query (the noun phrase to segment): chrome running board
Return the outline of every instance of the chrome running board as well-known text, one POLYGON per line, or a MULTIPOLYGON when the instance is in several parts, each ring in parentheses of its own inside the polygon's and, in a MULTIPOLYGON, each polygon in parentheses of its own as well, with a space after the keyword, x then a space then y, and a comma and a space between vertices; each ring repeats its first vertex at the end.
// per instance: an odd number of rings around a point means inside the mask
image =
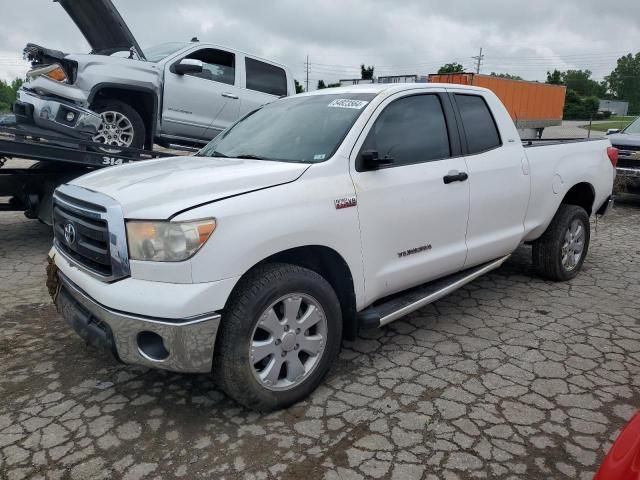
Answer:
POLYGON ((419 286, 392 296, 367 308, 358 314, 359 325, 365 328, 374 328, 386 325, 404 316, 440 299, 479 277, 499 267, 511 256, 507 255, 498 259, 419 286))

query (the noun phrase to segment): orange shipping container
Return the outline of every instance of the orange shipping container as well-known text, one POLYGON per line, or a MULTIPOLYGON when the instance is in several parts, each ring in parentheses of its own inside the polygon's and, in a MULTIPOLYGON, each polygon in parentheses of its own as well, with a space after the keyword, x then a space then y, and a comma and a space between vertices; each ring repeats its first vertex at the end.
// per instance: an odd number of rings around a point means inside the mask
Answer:
POLYGON ((493 76, 469 73, 459 74, 429 74, 429 82, 438 83, 449 83, 476 86, 487 88, 496 94, 508 110, 518 129, 541 129, 549 126, 560 125, 562 121, 566 90, 566 86, 552 85, 542 83, 509 79, 493 76))

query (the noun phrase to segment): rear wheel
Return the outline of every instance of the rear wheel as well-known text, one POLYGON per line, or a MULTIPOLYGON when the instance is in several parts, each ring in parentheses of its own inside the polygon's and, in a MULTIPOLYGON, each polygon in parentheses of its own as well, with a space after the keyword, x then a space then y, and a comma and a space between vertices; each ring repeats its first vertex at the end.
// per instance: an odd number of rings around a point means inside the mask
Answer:
POLYGON ((259 267, 242 280, 224 313, 217 339, 213 369, 216 380, 228 395, 245 406, 263 411, 268 411, 286 407, 305 398, 317 387, 329 370, 339 351, 342 337, 342 319, 339 301, 330 284, 315 272, 298 266, 283 264, 273 264, 259 267))
POLYGON ((533 263, 540 275, 555 281, 564 281, 572 279, 577 275, 583 264, 588 251, 590 239, 590 226, 588 214, 582 207, 562 204, 545 233, 533 243, 533 263))
POLYGON ((97 104, 93 109, 95 112, 100 114, 102 118, 102 123, 97 133, 93 138, 93 141, 113 147, 101 149, 108 153, 117 153, 121 150, 117 147, 131 147, 141 149, 144 147, 146 130, 144 123, 139 113, 131 106, 123 102, 116 100, 105 100, 97 104))

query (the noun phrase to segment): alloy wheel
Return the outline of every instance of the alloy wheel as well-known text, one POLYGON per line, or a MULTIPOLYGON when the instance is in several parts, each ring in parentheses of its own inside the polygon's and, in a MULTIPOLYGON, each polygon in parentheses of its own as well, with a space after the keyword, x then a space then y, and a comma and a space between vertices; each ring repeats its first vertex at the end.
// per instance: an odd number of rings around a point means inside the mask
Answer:
POLYGON ((252 334, 249 347, 249 357, 253 374, 261 385, 270 390, 288 390, 297 386, 309 376, 321 360, 327 342, 327 322, 324 311, 318 301, 306 294, 294 293, 282 297, 273 303, 261 314, 252 334))
POLYGON ((568 271, 575 269, 581 260, 584 251, 585 243, 585 229, 581 221, 575 218, 571 223, 565 233, 564 242, 561 251, 561 260, 563 268, 568 271))
POLYGON ((93 137, 93 141, 96 142, 118 147, 130 147, 133 142, 134 136, 134 128, 130 119, 120 112, 114 111, 106 111, 101 113, 102 123, 99 128, 97 134, 93 137))

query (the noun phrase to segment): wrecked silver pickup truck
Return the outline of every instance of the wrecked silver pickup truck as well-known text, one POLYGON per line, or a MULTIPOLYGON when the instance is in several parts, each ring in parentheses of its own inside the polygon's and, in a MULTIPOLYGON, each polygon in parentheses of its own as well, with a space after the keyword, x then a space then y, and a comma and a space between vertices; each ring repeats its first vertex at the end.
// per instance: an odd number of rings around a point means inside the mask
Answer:
POLYGON ((19 126, 32 134, 53 132, 75 138, 86 139, 118 147, 152 148, 154 143, 166 146, 170 144, 204 144, 245 114, 278 98, 295 93, 293 77, 285 66, 228 48, 196 41, 167 43, 152 48, 142 49, 111 0, 56 0, 66 11, 85 37, 92 50, 90 54, 69 54, 32 44, 27 45, 24 54, 34 67, 27 74, 27 81, 19 92, 14 111, 19 126))

